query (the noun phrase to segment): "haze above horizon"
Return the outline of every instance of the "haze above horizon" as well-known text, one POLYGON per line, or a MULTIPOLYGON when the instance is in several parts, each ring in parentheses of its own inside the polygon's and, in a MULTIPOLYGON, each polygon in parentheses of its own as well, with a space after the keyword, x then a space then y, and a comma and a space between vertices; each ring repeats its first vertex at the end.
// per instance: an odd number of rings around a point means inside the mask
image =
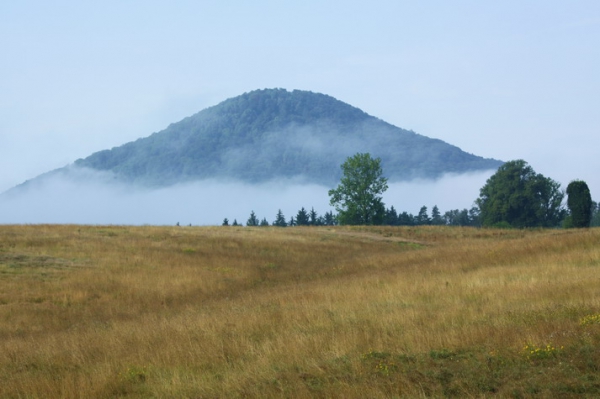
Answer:
POLYGON ((269 1, 223 3, 182 1, 166 4, 149 4, 141 1, 89 3, 69 1, 48 2, 26 1, 0 5, 0 46, 5 62, 0 64, 0 191, 4 191, 28 179, 104 149, 108 149, 148 135, 227 98, 260 88, 303 89, 330 95, 396 126, 451 143, 470 153, 503 160, 524 159, 537 171, 560 182, 564 188, 574 178, 587 181, 595 201, 600 198, 599 158, 596 149, 600 118, 600 3, 592 1, 556 2, 448 3, 440 1, 415 4, 381 1, 366 4, 352 1, 308 2, 285 4, 269 1))

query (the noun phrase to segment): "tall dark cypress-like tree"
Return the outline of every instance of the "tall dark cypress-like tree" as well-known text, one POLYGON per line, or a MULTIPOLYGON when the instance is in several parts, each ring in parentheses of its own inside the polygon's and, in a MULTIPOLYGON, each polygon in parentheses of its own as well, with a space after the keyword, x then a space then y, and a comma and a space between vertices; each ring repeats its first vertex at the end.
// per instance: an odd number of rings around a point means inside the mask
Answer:
POLYGON ((579 228, 589 227, 592 216, 592 207, 593 205, 589 188, 585 182, 580 180, 575 180, 569 184, 566 191, 568 196, 567 203, 570 213, 570 227, 579 228))

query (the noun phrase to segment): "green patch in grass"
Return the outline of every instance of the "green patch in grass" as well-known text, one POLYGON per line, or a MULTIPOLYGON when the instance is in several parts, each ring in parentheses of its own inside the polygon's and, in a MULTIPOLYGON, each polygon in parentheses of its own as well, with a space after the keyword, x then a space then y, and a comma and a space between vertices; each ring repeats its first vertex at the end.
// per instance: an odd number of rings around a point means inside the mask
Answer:
POLYGON ((439 350, 433 350, 429 352, 429 356, 433 359, 449 359, 457 355, 456 354, 456 353, 447 349, 443 349, 439 350))
POLYGON ((417 243, 413 242, 405 241, 399 241, 401 242, 397 242, 397 243, 400 247, 404 249, 415 250, 420 249, 426 247, 422 244, 417 243))
POLYGON ((44 280, 53 277, 66 270, 71 268, 80 266, 79 262, 48 256, 43 256, 23 254, 7 253, 2 253, 0 256, 0 278, 27 278, 31 277, 44 280))

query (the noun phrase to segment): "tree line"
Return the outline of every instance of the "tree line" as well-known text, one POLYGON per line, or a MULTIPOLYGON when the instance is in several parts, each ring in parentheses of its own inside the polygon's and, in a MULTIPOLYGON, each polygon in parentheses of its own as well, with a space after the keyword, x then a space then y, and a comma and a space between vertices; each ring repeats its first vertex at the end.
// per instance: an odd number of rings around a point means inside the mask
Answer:
MULTIPOLYGON (((479 220, 476 208, 459 210, 459 209, 448 211, 443 214, 440 213, 439 209, 436 204, 432 209, 430 215, 426 206, 422 206, 417 216, 407 212, 398 213, 393 206, 385 210, 385 216, 383 220, 379 225, 396 226, 444 225, 455 226, 479 226, 479 220)), ((240 223, 235 218, 232 222, 227 218, 223 219, 222 226, 246 226, 255 227, 274 226, 281 227, 304 226, 331 226, 340 225, 339 217, 331 211, 326 212, 322 215, 318 214, 312 207, 308 212, 303 206, 296 214, 288 219, 284 216, 283 212, 279 209, 273 221, 269 222, 264 216, 261 220, 253 210, 245 223, 240 223)))
MULTIPOLYGON (((280 209, 271 225, 264 217, 260 222, 253 211, 246 223, 247 226, 277 226, 366 225, 414 226, 423 225, 475 226, 517 228, 536 227, 554 227, 577 228, 593 226, 600 226, 600 205, 592 200, 589 188, 583 180, 573 180, 564 192, 560 188, 560 184, 549 178, 537 173, 524 160, 507 161, 486 181, 471 209, 455 210, 448 211, 442 214, 436 204, 429 215, 427 206, 422 206, 417 216, 406 212, 398 213, 394 207, 386 208, 381 196, 388 189, 387 180, 383 175, 380 158, 373 159, 368 153, 358 153, 344 162, 341 167, 343 174, 339 185, 328 192, 331 206, 335 207, 336 214, 330 211, 321 216, 312 208, 310 212, 303 207, 287 221, 280 209), (564 205, 565 194, 568 198, 564 205)), ((228 226, 230 221, 224 218, 223 225, 228 226)), ((239 225, 236 219, 232 225, 239 225)))
MULTIPOLYGON (((280 208, 279 209, 273 222, 269 223, 266 217, 259 221, 259 219, 253 210, 245 224, 247 226, 275 226, 279 227, 298 226, 330 226, 338 224, 336 216, 331 211, 327 212, 323 215, 319 215, 312 207, 308 212, 303 206, 297 213, 296 215, 287 220, 280 208)), ((225 226, 240 226, 244 224, 238 223, 236 218, 230 225, 228 218, 224 218, 222 225, 225 226)))

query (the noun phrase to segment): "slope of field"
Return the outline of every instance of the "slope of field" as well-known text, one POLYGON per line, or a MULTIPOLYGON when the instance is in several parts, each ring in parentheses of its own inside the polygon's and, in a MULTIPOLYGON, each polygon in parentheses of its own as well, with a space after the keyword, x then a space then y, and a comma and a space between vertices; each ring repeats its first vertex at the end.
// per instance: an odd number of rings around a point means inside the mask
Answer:
POLYGON ((0 397, 49 398, 177 397, 181 398, 296 397, 386 398, 391 397, 594 397, 600 395, 600 230, 496 230, 438 227, 404 228, 290 228, 62 226, 0 226, 0 397))

